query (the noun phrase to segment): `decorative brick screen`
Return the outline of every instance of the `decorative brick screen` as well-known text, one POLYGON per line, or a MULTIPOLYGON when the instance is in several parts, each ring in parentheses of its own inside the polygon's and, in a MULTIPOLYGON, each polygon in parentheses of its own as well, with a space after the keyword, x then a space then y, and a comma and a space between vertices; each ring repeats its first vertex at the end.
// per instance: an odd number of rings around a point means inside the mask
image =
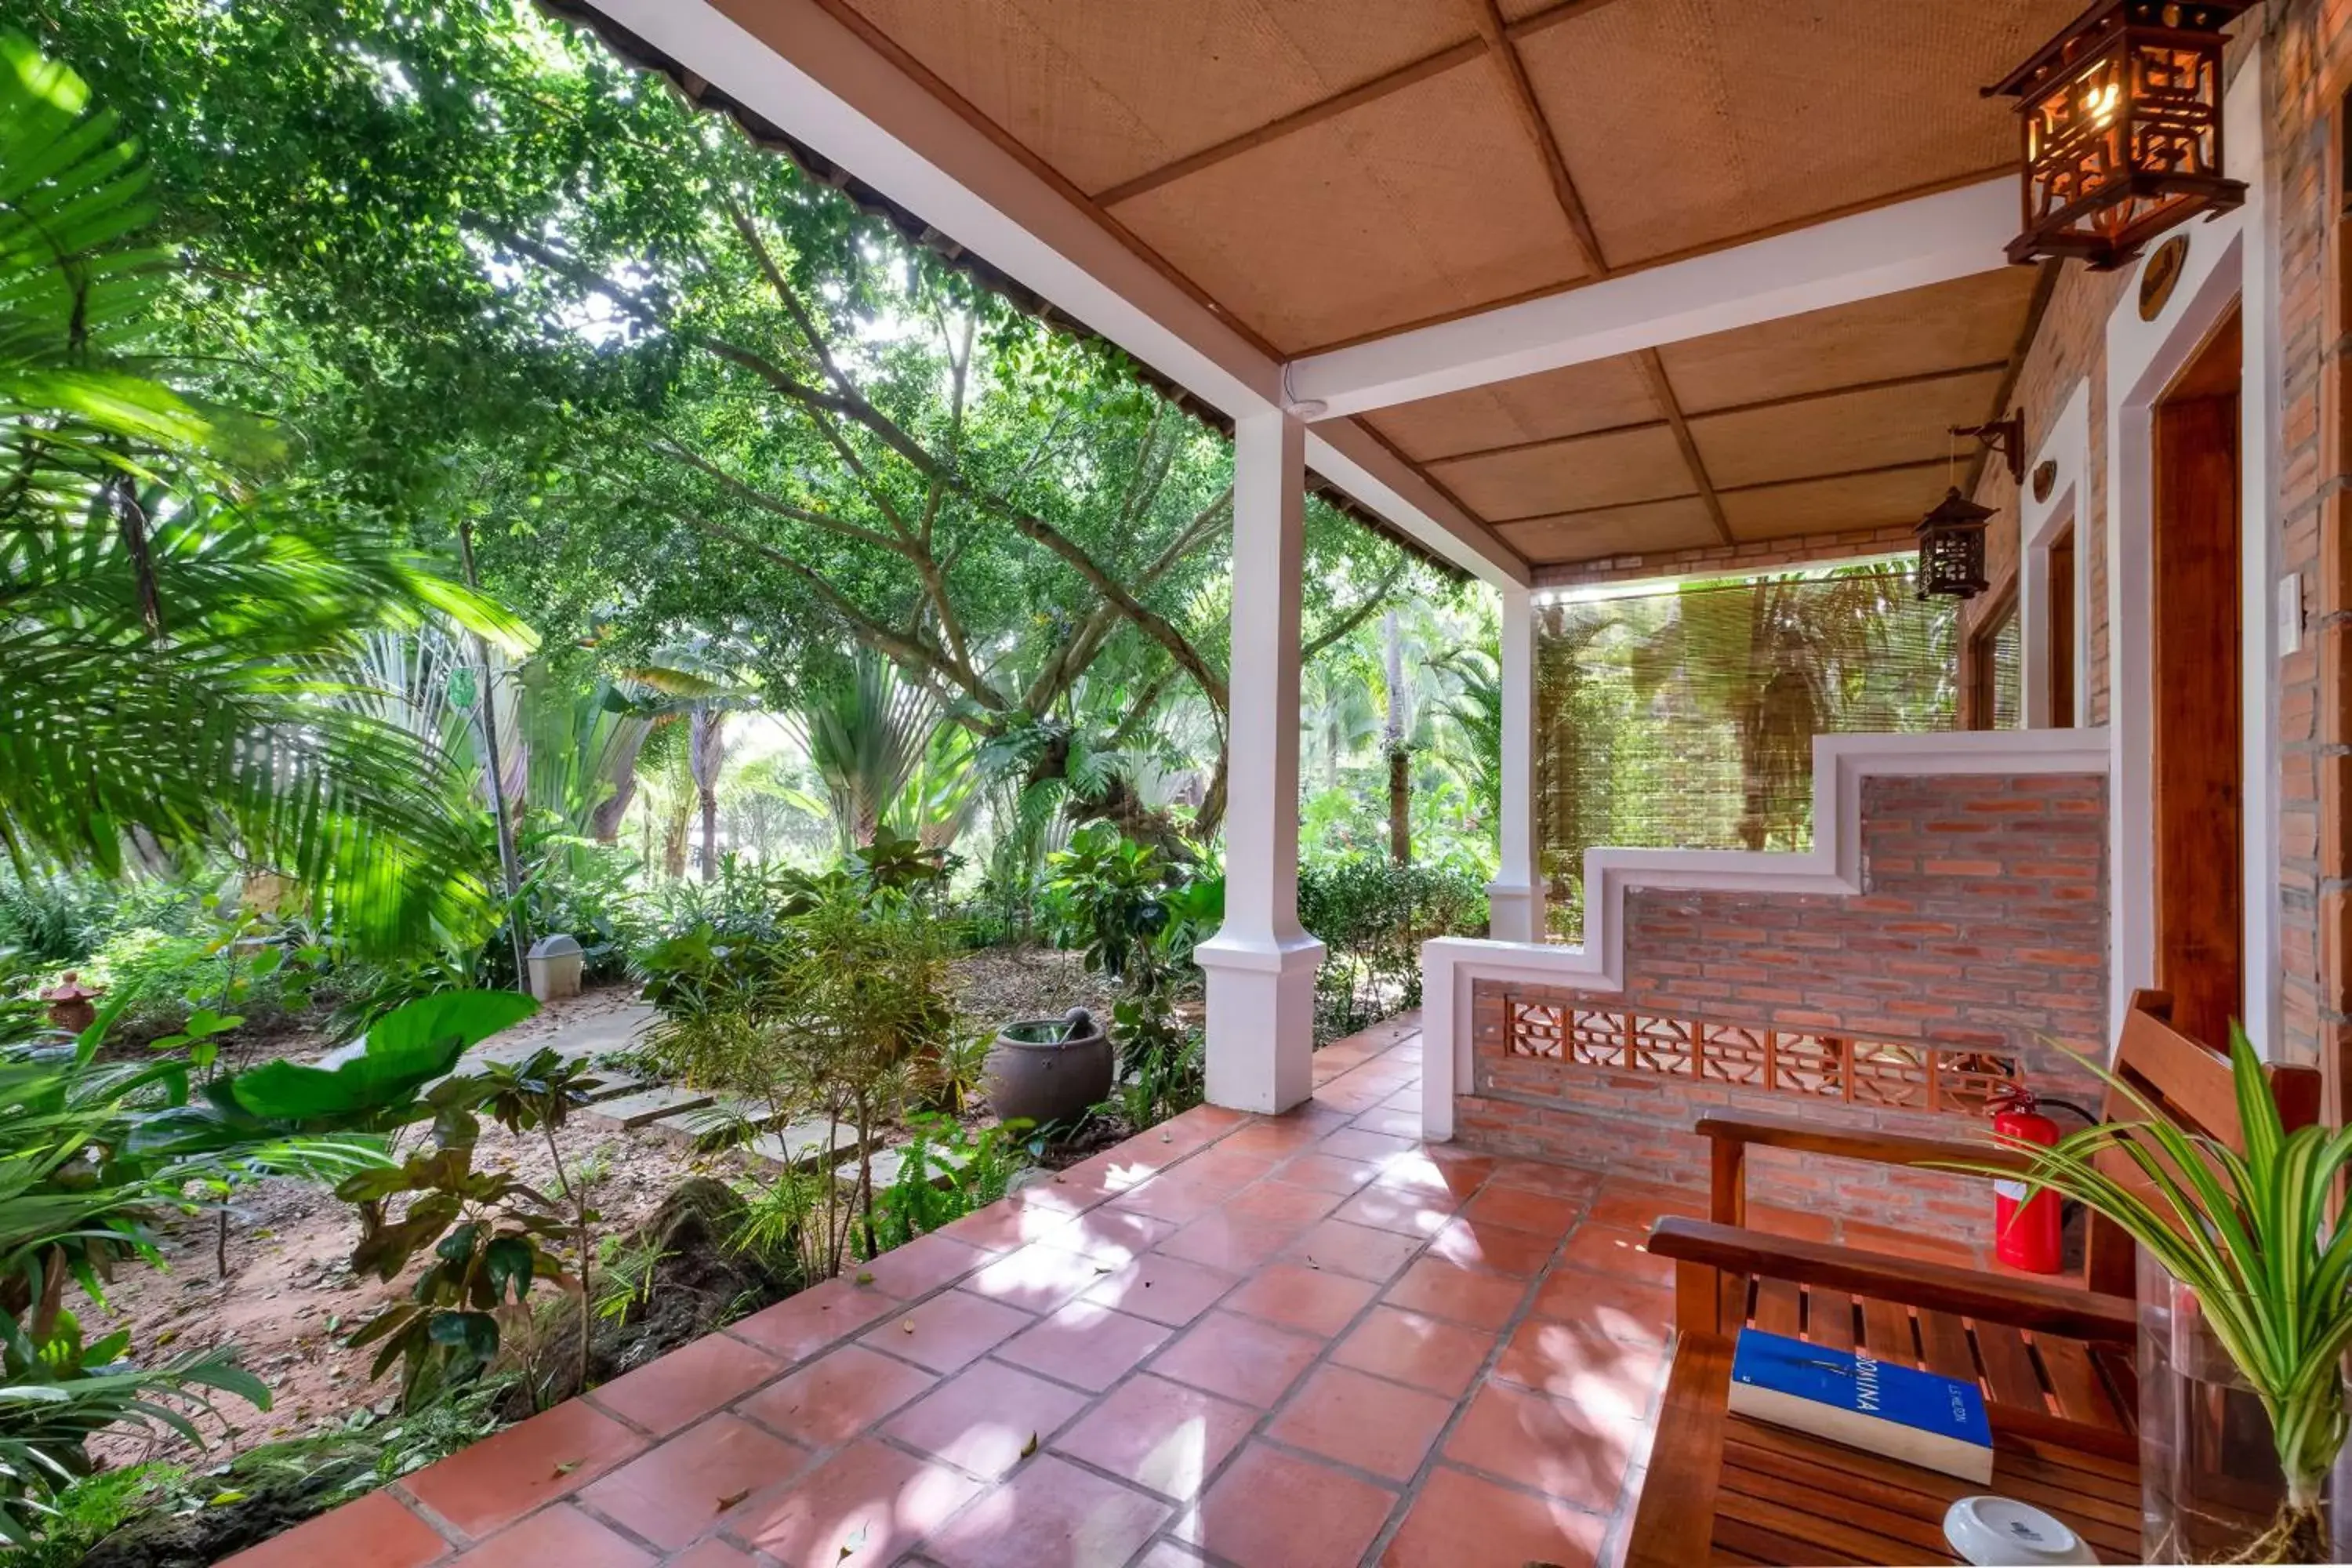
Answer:
POLYGON ((1983 1117, 1994 1091, 2022 1078, 2015 1058, 1982 1051, 1854 1038, 1815 1032, 1651 1016, 1628 1011, 1507 997, 1504 1049, 1507 1054, 1762 1089, 1803 1098, 1894 1109, 1983 1117))
MULTIPOLYGON (((1617 994, 1488 980, 1472 984, 1473 1081, 1455 1102, 1457 1138, 1475 1146, 1702 1189, 1708 1179, 1706 1143, 1688 1131, 1702 1114, 1777 1117, 1950 1139, 1981 1126, 1987 1095, 2012 1079, 2045 1095, 2096 1106, 2102 1088, 2077 1054, 2106 1049, 2105 783, 2095 774, 1872 778, 1863 784, 1861 896, 1632 889, 1624 898, 1624 991, 1617 994)), ((1910 1231, 1981 1238, 1991 1202, 1979 1181, 1758 1150, 1748 1169, 1756 1202, 1910 1231)))

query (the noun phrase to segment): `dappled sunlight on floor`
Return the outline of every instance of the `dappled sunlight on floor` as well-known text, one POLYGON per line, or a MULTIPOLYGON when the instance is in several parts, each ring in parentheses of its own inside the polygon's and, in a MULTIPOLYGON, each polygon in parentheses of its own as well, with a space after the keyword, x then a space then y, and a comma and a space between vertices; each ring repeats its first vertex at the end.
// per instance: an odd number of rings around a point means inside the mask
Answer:
POLYGON ((1282 1119, 1201 1108, 873 1261, 862 1279, 821 1285, 269 1544, 246 1563, 365 1562, 376 1568, 524 1563, 853 1568, 903 1561, 940 1568, 1184 1568, 1207 1560, 1248 1568, 1585 1566, 1620 1554, 1664 1377, 1673 1273, 1641 1247, 1651 1218, 1694 1206, 1688 1193, 1418 1141, 1419 1035, 1391 1025, 1318 1052, 1317 1099, 1282 1119))

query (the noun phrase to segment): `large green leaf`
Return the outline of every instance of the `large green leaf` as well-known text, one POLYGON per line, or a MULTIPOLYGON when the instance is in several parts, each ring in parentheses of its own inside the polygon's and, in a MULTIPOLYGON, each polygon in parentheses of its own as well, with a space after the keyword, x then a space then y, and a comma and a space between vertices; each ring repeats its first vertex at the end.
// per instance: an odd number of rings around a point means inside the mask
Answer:
POLYGON ((384 1108, 404 1100, 424 1084, 450 1071, 465 1049, 537 1013, 537 1002, 518 993, 465 991, 441 993, 384 1014, 367 1032, 359 1052, 331 1069, 278 1060, 236 1077, 231 1089, 236 1103, 253 1116, 295 1122, 327 1121, 384 1108))

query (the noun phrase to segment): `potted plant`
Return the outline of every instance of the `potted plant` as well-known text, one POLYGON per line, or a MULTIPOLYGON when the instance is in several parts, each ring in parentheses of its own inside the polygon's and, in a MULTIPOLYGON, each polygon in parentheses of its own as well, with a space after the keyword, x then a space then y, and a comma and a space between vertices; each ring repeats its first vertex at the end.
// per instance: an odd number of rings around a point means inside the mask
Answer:
POLYGON ((2239 1563, 2331 1563, 2333 1556, 2324 1489, 2347 1435, 2343 1357, 2352 1343, 2352 1225, 2332 1201, 2339 1178, 2352 1163, 2352 1131, 2314 1125, 2286 1133, 2262 1065, 2242 1031, 2232 1028, 2231 1056, 2244 1152, 2180 1128, 2126 1083, 2103 1073, 2147 1119, 2092 1126, 2049 1147, 2017 1145, 2033 1159, 2027 1184, 2076 1200, 2131 1235, 2142 1250, 2141 1348, 2146 1544, 2152 1561, 2182 1561, 2192 1551, 2239 1563), (2182 1459, 2223 1479, 2234 1493, 2211 1510, 2179 1490, 2182 1459), (2231 1439, 2247 1432, 2267 1439, 2278 1468, 2266 1479, 2231 1439), (2168 1402, 2195 1430, 2166 1420, 2168 1402), (2196 1397, 2173 1401, 2169 1394, 2193 1384, 2196 1397))

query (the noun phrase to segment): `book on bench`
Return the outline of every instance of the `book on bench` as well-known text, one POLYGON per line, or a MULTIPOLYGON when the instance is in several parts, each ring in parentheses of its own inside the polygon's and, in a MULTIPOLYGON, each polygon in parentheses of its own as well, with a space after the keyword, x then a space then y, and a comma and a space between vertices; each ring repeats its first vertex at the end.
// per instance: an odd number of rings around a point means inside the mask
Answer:
POLYGON ((1732 1413, 1920 1466, 1980 1485, 1990 1484, 1994 1465, 1991 1434, 1981 1394, 1975 1384, 1790 1337, 1743 1327, 1735 1347, 1728 1406, 1732 1413))

